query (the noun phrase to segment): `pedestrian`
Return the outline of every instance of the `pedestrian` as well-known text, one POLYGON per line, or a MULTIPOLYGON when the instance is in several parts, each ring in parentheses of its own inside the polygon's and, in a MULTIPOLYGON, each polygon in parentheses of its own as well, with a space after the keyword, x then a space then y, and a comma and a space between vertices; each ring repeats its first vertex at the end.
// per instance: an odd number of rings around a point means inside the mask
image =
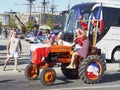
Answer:
POLYGON ((9 37, 12 37, 12 34, 16 32, 17 35, 16 29, 17 28, 13 27, 9 34, 9 37))
POLYGON ((2 34, 2 26, 0 26, 0 34, 2 34))
POLYGON ((19 38, 17 38, 17 33, 15 32, 13 33, 12 34, 12 35, 7 44, 7 57, 4 64, 3 71, 5 71, 7 64, 10 60, 10 58, 14 57, 14 70, 17 71, 18 59, 20 53, 21 56, 22 51, 22 47, 21 42, 19 38))
POLYGON ((4 27, 4 30, 3 30, 5 38, 7 38, 8 34, 8 32, 7 27, 4 27))

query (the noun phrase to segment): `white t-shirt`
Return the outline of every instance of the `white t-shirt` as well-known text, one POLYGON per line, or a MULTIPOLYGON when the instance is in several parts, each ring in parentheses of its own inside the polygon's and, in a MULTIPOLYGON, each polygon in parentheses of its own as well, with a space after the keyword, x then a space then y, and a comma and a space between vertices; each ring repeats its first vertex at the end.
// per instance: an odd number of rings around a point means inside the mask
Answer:
POLYGON ((19 52, 19 45, 20 39, 12 37, 11 37, 10 41, 11 39, 10 50, 12 52, 19 52))

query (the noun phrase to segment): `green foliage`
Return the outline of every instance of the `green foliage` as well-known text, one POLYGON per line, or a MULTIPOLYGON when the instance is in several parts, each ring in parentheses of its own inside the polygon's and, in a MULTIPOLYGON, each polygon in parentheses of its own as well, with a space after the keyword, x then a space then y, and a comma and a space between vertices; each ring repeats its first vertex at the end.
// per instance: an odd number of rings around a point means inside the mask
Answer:
POLYGON ((0 26, 2 26, 2 22, 0 22, 0 26))
POLYGON ((12 28, 15 27, 17 28, 17 26, 15 22, 15 19, 12 17, 11 17, 8 23, 8 27, 12 28))
POLYGON ((22 31, 24 35, 26 32, 27 31, 25 26, 22 26, 22 31))
POLYGON ((25 25, 27 31, 29 31, 33 29, 34 27, 34 23, 32 22, 27 22, 25 25))
POLYGON ((53 29, 55 28, 55 26, 54 22, 52 18, 48 18, 46 21, 46 25, 50 26, 52 30, 53 29))

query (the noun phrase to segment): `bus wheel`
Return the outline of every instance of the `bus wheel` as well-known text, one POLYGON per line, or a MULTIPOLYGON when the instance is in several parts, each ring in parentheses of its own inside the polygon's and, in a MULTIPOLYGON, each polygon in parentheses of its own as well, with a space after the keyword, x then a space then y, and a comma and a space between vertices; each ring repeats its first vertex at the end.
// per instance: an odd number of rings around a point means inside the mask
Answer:
POLYGON ((116 48, 115 48, 112 54, 112 59, 111 57, 112 62, 116 62, 120 61, 120 47, 116 48))
POLYGON ((76 69, 69 69, 65 68, 69 65, 67 64, 62 63, 61 66, 61 70, 64 75, 69 79, 74 79, 79 78, 78 71, 77 67, 76 69))
POLYGON ((37 67, 35 67, 31 64, 30 64, 26 66, 25 71, 25 77, 29 80, 34 80, 38 78, 39 74, 39 68, 37 67))
POLYGON ((40 79, 42 84, 46 86, 50 86, 51 85, 55 82, 56 76, 56 72, 54 71, 55 70, 49 67, 45 69, 41 72, 40 79))
POLYGON ((86 83, 88 84, 92 84, 99 83, 102 79, 104 75, 105 67, 105 62, 101 60, 98 56, 94 55, 90 55, 92 56, 88 56, 87 58, 83 59, 79 66, 79 70, 77 71, 79 71, 79 75, 82 80, 86 83))

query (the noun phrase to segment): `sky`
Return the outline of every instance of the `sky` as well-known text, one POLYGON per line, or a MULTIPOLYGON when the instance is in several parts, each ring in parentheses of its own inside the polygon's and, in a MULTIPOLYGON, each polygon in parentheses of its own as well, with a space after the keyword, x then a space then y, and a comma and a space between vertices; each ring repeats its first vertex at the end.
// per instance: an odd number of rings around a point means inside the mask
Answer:
MULTIPOLYGON (((29 11, 28 7, 30 6, 24 4, 28 4, 28 1, 26 0, 1 0, 0 5, 0 13, 9 12, 10 12, 10 10, 17 12, 29 12, 28 9, 29 11)), ((52 2, 53 1, 54 1, 54 5, 56 5, 56 11, 62 11, 68 9, 67 6, 68 8, 68 2, 70 5, 70 7, 74 6, 76 4, 85 2, 94 1, 96 0, 47 0, 45 1, 49 1, 49 5, 47 6, 50 6, 52 2)), ((37 11, 41 9, 37 7, 40 6, 40 2, 44 0, 36 0, 32 3, 34 3, 34 9, 33 7, 32 11, 37 11)), ((115 2, 116 2, 120 3, 120 0, 102 0, 102 1, 107 2, 112 2, 110 3, 115 2)), ((95 1, 100 1, 101 2, 101 0, 97 0, 95 1)))

